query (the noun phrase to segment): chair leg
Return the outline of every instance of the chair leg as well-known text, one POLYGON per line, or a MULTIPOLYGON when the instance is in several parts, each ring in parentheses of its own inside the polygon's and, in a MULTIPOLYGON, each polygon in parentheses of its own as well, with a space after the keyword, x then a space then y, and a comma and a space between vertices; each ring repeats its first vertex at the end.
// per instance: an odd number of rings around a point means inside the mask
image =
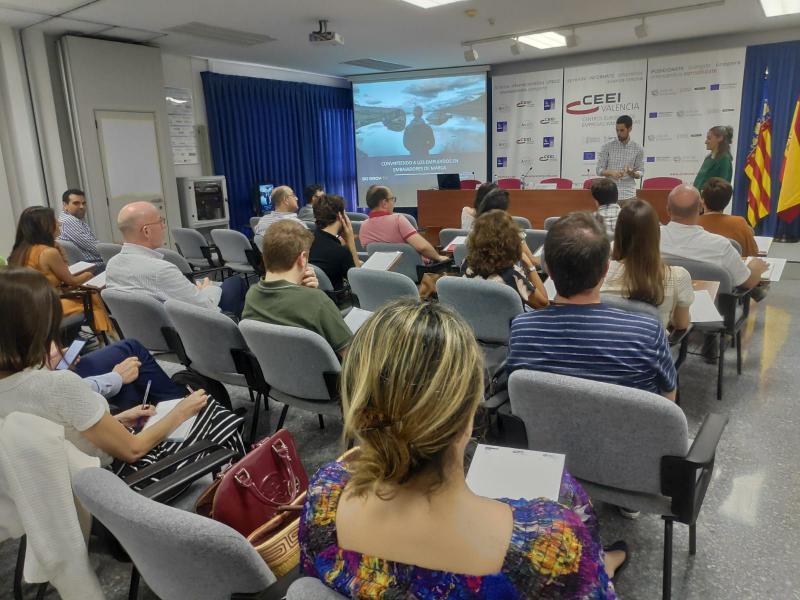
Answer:
POLYGON ((252 390, 249 390, 251 398, 253 401, 253 415, 251 421, 249 436, 249 443, 252 444, 256 441, 256 437, 258 432, 258 427, 260 408, 260 393, 255 396, 255 399, 253 396, 252 390))
POLYGON ((663 567, 662 600, 671 600, 672 563, 672 546, 673 520, 670 518, 664 518, 665 522, 664 545, 663 567))
POLYGON ((735 335, 735 340, 737 355, 737 374, 742 374, 742 356, 741 331, 737 331, 735 335))
POLYGON ((283 409, 282 409, 276 429, 276 431, 280 430, 283 426, 285 419, 289 409, 289 405, 284 405, 283 409))
POLYGON ((48 589, 48 583, 46 582, 44 583, 39 584, 37 591, 36 600, 43 600, 48 589))
POLYGON ((717 399, 722 401, 722 392, 724 368, 724 353, 726 345, 724 333, 720 333, 719 342, 718 371, 717 394, 717 399))
POLYGON ((139 588, 140 576, 137 569, 135 565, 132 566, 130 585, 129 590, 128 600, 138 600, 139 592, 139 588))
POLYGON ((696 523, 689 525, 689 552, 692 556, 696 554, 696 523))
POLYGON ((324 429, 325 427, 324 419, 322 414, 318 414, 318 417, 320 429, 324 429))
POLYGON ((13 595, 15 600, 23 600, 22 581, 27 540, 24 534, 20 539, 17 560, 14 574, 13 585, 13 595))

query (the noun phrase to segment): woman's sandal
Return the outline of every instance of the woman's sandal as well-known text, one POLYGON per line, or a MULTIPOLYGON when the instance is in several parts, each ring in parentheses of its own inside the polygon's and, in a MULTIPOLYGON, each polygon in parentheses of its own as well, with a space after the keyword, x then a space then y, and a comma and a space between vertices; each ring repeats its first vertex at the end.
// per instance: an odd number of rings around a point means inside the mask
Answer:
POLYGON ((630 552, 628 544, 623 540, 618 540, 608 546, 604 547, 604 552, 623 551, 625 554, 625 558, 621 564, 615 569, 614 576, 611 578, 614 582, 628 564, 630 557, 630 552))

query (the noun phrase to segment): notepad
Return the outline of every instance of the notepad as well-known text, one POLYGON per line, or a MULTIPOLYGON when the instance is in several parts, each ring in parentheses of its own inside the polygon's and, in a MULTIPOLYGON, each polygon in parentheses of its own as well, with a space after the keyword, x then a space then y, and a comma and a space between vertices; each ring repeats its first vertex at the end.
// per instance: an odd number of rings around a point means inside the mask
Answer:
POLYGON ((696 324, 701 323, 723 323, 723 318, 714 304, 708 291, 706 290, 696 290, 694 296, 694 300, 690 307, 690 316, 691 322, 696 324))
POLYGON ((773 242, 773 238, 766 236, 754 236, 756 243, 758 247, 758 251, 759 255, 766 256, 770 249, 773 242))
POLYGON ((85 287, 93 288, 98 289, 104 289, 106 286, 106 272, 104 271, 91 279, 81 285, 85 287))
MULTIPOLYGON (((761 259, 768 263, 769 267, 761 276, 761 280, 775 282, 780 281, 784 269, 787 261, 785 258, 769 258, 761 257, 761 259)), ((749 257, 745 259, 746 264, 749 264, 753 257, 749 257)))
MULTIPOLYGON (((162 401, 155 405, 156 414, 149 418, 143 429, 147 429, 156 424, 173 410, 183 399, 162 401)), ((194 415, 186 420, 167 436, 166 440, 170 442, 184 442, 192 430, 198 415, 194 415)))
POLYGON ((400 259, 403 253, 399 251, 394 251, 392 252, 375 252, 363 263, 361 268, 384 271, 391 270, 400 259))
POLYGON ((456 246, 461 245, 466 245, 467 236, 456 236, 451 242, 445 249, 446 252, 453 252, 456 246))
POLYGON ((533 500, 539 498, 546 498, 554 501, 558 501, 566 455, 485 445, 478 445, 471 463, 466 479, 467 486, 477 495, 497 499, 501 498, 533 500))
POLYGON ((72 275, 76 275, 94 268, 95 264, 84 261, 79 261, 69 266, 69 270, 72 275))
POLYGON ((364 323, 373 313, 369 311, 355 307, 344 317, 344 321, 351 331, 354 335, 364 323))

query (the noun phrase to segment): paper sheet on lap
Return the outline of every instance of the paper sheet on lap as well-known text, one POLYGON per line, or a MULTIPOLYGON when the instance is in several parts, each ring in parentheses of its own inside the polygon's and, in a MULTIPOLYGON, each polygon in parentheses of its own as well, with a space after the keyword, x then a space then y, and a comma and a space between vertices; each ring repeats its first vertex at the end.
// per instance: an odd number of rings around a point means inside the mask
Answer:
POLYGON ((475 494, 490 498, 528 499, 545 498, 558 501, 566 455, 485 445, 481 445, 477 447, 466 478, 467 485, 475 494))
MULTIPOLYGON (((181 398, 173 400, 163 401, 155 405, 156 414, 149 418, 143 429, 146 429, 156 424, 173 410, 182 399, 181 398)), ((187 438, 193 427, 198 415, 194 415, 186 420, 167 436, 166 440, 170 442, 183 442, 187 438)))

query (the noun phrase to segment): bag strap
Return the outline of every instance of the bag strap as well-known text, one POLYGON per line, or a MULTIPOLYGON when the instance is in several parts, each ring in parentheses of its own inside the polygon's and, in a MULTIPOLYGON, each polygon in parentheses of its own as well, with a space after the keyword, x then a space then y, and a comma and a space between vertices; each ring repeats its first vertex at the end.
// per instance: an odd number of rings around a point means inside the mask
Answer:
POLYGON ((283 440, 279 439, 271 444, 271 449, 276 459, 276 466, 285 468, 286 476, 285 481, 288 487, 289 495, 288 502, 278 502, 266 496, 261 489, 269 478, 276 475, 280 476, 280 472, 274 472, 266 475, 258 486, 253 480, 246 468, 242 467, 235 472, 233 477, 237 484, 251 493, 258 501, 275 509, 280 509, 295 500, 299 494, 299 480, 293 471, 292 460, 288 447, 283 440))

